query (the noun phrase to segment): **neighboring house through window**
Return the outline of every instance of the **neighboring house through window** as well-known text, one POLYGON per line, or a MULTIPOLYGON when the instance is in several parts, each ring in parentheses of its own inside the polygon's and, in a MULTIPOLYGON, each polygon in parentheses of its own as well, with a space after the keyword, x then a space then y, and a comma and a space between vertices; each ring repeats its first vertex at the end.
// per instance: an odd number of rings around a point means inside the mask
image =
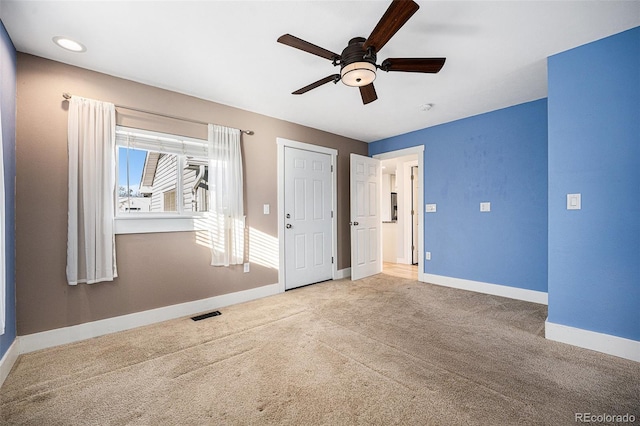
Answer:
POLYGON ((200 213, 208 211, 208 141, 118 126, 116 130, 116 142, 118 146, 118 210, 116 220, 116 229, 136 229, 144 220, 152 221, 155 232, 178 230, 185 230, 181 224, 176 230, 174 225, 170 224, 170 219, 180 219, 197 217, 200 213), (161 226, 158 218, 167 219, 161 226), (137 224, 129 219, 138 220, 137 224))

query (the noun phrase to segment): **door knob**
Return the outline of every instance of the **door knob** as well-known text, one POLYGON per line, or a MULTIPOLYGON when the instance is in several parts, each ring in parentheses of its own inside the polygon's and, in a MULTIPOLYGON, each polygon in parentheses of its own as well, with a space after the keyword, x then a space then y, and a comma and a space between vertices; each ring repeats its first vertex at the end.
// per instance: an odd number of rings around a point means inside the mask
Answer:
POLYGON ((287 224, 284 226, 288 229, 292 228, 292 225, 291 224, 287 224))

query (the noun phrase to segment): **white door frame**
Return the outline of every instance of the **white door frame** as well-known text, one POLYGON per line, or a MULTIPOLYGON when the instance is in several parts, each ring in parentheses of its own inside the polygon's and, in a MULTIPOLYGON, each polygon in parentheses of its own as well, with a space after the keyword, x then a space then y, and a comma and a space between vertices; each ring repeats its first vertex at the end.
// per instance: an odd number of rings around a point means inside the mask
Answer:
POLYGON ((286 277, 284 264, 285 260, 285 241, 284 194, 285 170, 284 157, 285 147, 289 147, 299 149, 330 155, 331 159, 331 193, 332 204, 331 209, 333 213, 331 223, 331 237, 332 241, 331 246, 333 262, 332 267, 332 279, 336 279, 337 269, 337 182, 336 178, 337 168, 337 159, 338 151, 334 149, 301 142, 286 139, 277 137, 277 174, 278 230, 279 257, 278 280, 278 288, 281 293, 285 291, 286 277))
POLYGON ((409 173, 412 178, 411 181, 411 187, 410 192, 411 194, 410 209, 415 210, 413 215, 411 215, 411 225, 410 223, 412 248, 410 251, 411 264, 413 264, 414 254, 417 262, 419 262, 420 254, 418 251, 417 240, 421 239, 417 227, 417 222, 414 230, 414 214, 419 221, 421 209, 418 203, 418 194, 421 188, 418 175, 413 176, 413 168, 418 167, 416 163, 415 167, 411 164, 409 173))
POLYGON ((424 146, 422 145, 389 152, 373 155, 373 158, 384 160, 411 155, 417 155, 418 159, 418 186, 419 184, 418 199, 419 212, 418 219, 418 280, 422 282, 426 282, 426 275, 424 272, 424 234, 423 230, 424 216, 424 200, 424 146))

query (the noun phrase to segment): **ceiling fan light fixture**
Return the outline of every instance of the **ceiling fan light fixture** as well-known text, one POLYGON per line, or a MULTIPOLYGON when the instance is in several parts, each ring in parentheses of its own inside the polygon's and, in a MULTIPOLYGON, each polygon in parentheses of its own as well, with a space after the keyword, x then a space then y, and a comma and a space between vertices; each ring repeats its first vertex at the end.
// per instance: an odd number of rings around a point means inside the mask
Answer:
POLYGON ((355 62, 344 66, 341 71, 341 80, 345 85, 353 87, 361 87, 372 83, 376 77, 376 65, 369 62, 362 61, 360 62, 355 62))

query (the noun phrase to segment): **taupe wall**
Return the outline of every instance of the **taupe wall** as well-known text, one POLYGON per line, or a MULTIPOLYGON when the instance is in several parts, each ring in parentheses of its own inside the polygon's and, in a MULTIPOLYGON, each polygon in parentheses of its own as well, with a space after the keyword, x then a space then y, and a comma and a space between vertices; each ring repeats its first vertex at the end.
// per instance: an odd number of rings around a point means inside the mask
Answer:
MULTIPOLYGON (((338 187, 338 269, 349 267, 349 156, 351 152, 367 155, 367 145, 362 142, 215 103, 24 54, 19 54, 17 82, 16 270, 18 335, 23 335, 200 299, 277 283, 277 270, 252 263, 250 273, 242 273, 242 267, 220 268, 210 267, 209 249, 196 243, 196 235, 192 232, 120 235, 116 239, 119 277, 113 282, 88 285, 68 286, 65 278, 67 209, 67 104, 62 98, 63 92, 114 103, 254 131, 256 135, 243 137, 245 169, 247 226, 277 238, 277 137, 338 149, 337 183, 338 187), (271 215, 263 215, 263 206, 266 202, 271 205, 271 215)), ((206 127, 126 113, 119 115, 119 123, 206 138, 206 127)))

